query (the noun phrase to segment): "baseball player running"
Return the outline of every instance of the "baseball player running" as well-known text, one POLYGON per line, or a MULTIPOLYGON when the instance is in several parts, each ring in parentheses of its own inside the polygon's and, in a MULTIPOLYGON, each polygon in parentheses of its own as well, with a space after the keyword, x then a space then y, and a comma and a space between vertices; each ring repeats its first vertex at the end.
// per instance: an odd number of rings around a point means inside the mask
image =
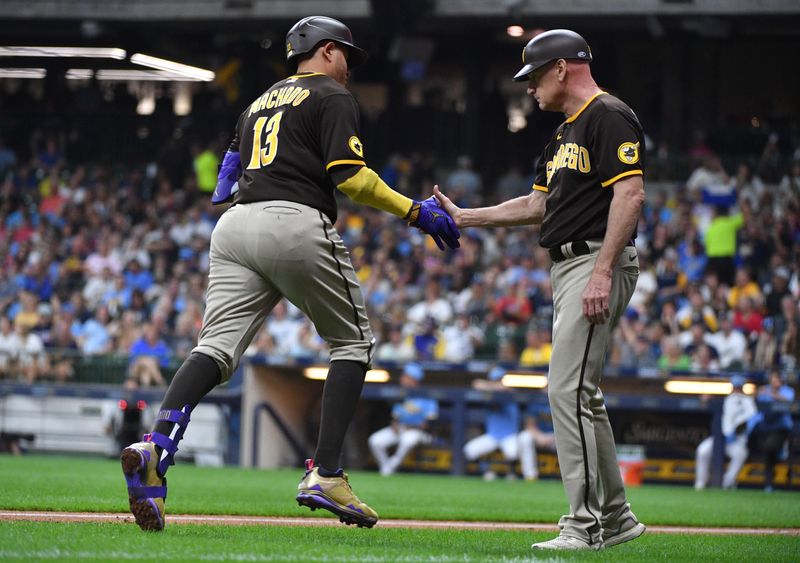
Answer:
POLYGON ((609 335, 630 300, 639 274, 638 260, 632 239, 644 200, 643 177, 643 131, 633 111, 619 99, 602 91, 592 77, 589 65, 593 57, 586 41, 572 30, 554 30, 537 35, 523 50, 523 67, 513 79, 528 81, 528 91, 542 110, 563 112, 567 119, 556 129, 541 158, 531 193, 492 207, 461 210, 435 187, 434 192, 459 227, 541 224, 540 244, 549 249, 554 299, 553 347, 549 374, 548 393, 562 478, 571 512, 560 519, 560 536, 531 546, 535 549, 599 549, 634 539, 646 530, 630 510, 617 462, 614 439, 599 386, 609 335))
POLYGON ((189 421, 190 412, 209 391, 229 378, 250 342, 278 301, 285 296, 308 316, 331 349, 331 364, 323 393, 320 432, 314 460, 307 460, 307 471, 298 488, 297 501, 302 505, 330 510, 346 523, 372 527, 379 515, 354 494, 339 463, 343 440, 355 409, 372 356, 374 344, 359 283, 345 247, 334 226, 337 216, 335 187, 357 201, 402 217, 434 238, 440 248, 458 246, 458 230, 433 197, 423 202, 415 202, 391 189, 365 163, 356 102, 345 87, 351 69, 364 62, 367 53, 353 44, 351 32, 343 23, 328 17, 305 17, 287 32, 287 61, 298 72, 266 89, 239 117, 232 142, 224 158, 212 202, 234 202, 220 219, 212 235, 206 312, 198 344, 176 374, 167 391, 152 432, 122 451, 121 464, 128 484, 130 509, 143 530, 161 530, 164 526, 164 504, 167 494, 165 475, 189 421))

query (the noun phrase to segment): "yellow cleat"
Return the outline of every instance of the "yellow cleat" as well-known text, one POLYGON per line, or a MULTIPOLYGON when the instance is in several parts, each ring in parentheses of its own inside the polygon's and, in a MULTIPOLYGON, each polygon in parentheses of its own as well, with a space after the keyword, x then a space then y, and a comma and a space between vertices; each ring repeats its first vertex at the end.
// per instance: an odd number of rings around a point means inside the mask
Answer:
POLYGON ((373 528, 378 519, 378 514, 354 494, 350 485, 347 474, 340 470, 338 475, 333 477, 324 477, 319 475, 318 467, 314 466, 312 460, 307 460, 306 464, 307 470, 305 475, 298 486, 298 492, 296 499, 299 505, 308 507, 314 510, 321 508, 329 511, 339 516, 340 521, 348 525, 355 524, 359 527, 373 528))

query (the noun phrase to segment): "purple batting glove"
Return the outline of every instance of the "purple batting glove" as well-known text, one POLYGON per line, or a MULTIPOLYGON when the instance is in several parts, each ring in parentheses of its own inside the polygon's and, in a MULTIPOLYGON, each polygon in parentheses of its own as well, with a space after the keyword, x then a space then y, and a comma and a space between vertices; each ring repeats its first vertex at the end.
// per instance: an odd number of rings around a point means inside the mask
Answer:
POLYGON ((435 197, 431 197, 421 202, 417 201, 413 202, 411 209, 406 217, 410 226, 416 227, 430 235, 441 251, 445 249, 445 244, 452 249, 460 247, 458 240, 460 233, 451 217, 439 204, 435 197))

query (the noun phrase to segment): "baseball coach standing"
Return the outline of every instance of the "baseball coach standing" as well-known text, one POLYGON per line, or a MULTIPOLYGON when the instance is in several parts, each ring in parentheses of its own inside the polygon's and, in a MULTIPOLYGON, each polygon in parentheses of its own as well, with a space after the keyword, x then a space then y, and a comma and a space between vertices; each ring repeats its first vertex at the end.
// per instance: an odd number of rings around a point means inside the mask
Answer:
POLYGON ((613 546, 639 537, 646 529, 630 510, 616 458, 615 443, 599 385, 610 334, 632 296, 640 270, 633 240, 644 199, 643 176, 644 134, 635 113, 619 99, 600 90, 590 72, 592 54, 586 40, 571 30, 550 30, 532 39, 523 50, 523 67, 513 78, 517 81, 528 80, 528 94, 534 97, 541 110, 565 113, 566 120, 556 129, 543 153, 530 194, 488 208, 460 209, 435 187, 435 195, 460 227, 541 224, 540 244, 549 249, 554 300, 553 345, 548 388, 560 468, 571 511, 560 519, 560 536, 531 546, 535 549, 587 550, 613 546))

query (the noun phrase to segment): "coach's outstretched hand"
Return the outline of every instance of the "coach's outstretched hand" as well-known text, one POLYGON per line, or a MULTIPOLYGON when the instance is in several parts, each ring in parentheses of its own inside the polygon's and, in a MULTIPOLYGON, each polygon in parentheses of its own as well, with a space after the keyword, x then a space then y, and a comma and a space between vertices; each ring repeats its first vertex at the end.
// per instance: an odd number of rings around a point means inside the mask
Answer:
POLYGON ((459 239, 461 234, 449 214, 441 207, 435 197, 431 197, 423 201, 414 201, 406 219, 410 226, 416 227, 430 235, 441 251, 445 249, 445 244, 452 249, 460 247, 459 239))

